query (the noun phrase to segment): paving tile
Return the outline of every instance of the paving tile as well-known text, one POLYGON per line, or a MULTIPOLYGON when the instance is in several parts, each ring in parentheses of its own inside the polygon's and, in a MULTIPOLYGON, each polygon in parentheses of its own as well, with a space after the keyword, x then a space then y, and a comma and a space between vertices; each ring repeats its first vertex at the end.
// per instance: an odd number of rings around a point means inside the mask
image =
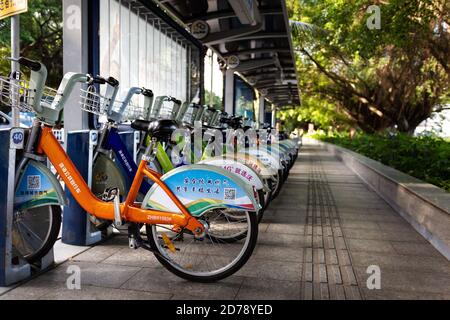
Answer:
POLYGON ((262 259, 258 259, 255 257, 251 257, 250 260, 235 274, 240 276, 268 279, 282 280, 301 281, 302 267, 302 263, 286 261, 275 261, 262 259))
POLYGON ((408 271, 445 273, 450 275, 450 264, 444 257, 416 256, 409 256, 394 254, 367 252, 358 252, 360 251, 351 253, 353 265, 367 267, 371 265, 378 265, 382 271, 386 269, 392 269, 400 271, 403 270, 408 271))
MULTIPOLYGON (((386 290, 413 292, 432 293, 437 294, 450 295, 450 276, 442 273, 433 273, 418 271, 395 270, 389 269, 384 269, 381 273, 381 290, 386 290)), ((366 272, 366 268, 362 267, 354 267, 358 275, 358 278, 363 279, 365 283, 369 275, 366 272)))
POLYGON ((304 271, 303 278, 304 281, 311 282, 313 281, 313 264, 311 263, 305 263, 303 266, 304 271))
POLYGON ((338 264, 338 259, 336 250, 332 249, 327 249, 329 250, 325 250, 325 258, 326 264, 330 265, 331 264, 338 264))
POLYGON ((57 289, 62 287, 67 288, 64 281, 62 284, 61 282, 49 281, 40 277, 31 280, 7 292, 0 296, 0 300, 36 300, 53 291, 57 289))
POLYGON ((293 215, 297 214, 299 212, 305 212, 307 209, 306 204, 297 204, 295 210, 292 210, 292 203, 289 203, 281 202, 281 200, 276 199, 270 204, 273 208, 278 210, 283 209, 283 211, 286 211, 286 213, 293 215))
POLYGON ((332 228, 329 226, 324 226, 323 229, 323 236, 326 237, 332 237, 333 235, 332 228))
POLYGON ((98 245, 94 247, 93 247, 86 251, 72 258, 73 261, 96 262, 100 262, 104 260, 121 250, 121 247, 115 246, 108 246, 98 245))
POLYGON ((313 261, 313 249, 311 248, 305 248, 305 262, 312 263, 313 261))
POLYGON ((347 242, 351 251, 377 252, 396 252, 389 241, 376 240, 354 239, 347 239, 347 242))
POLYGON ((362 297, 357 286, 348 286, 344 285, 344 289, 346 298, 348 300, 361 300, 362 298, 362 297))
POLYGON ((324 248, 327 249, 333 249, 335 248, 334 239, 334 238, 330 236, 331 237, 325 237, 323 238, 324 248))
POLYGON ((311 242, 312 242, 311 238, 305 237, 300 235, 286 234, 262 233, 258 234, 258 244, 265 245, 283 246, 292 247, 306 247, 311 246, 311 242))
POLYGON ((294 234, 303 235, 305 232, 305 227, 303 223, 270 223, 268 227, 267 232, 287 234, 294 234))
POLYGON ((344 238, 342 237, 334 237, 334 244, 336 249, 339 250, 343 249, 347 249, 347 246, 344 238))
POLYGON ((50 271, 40 276, 41 279, 65 284, 67 279, 70 275, 67 271, 69 266, 74 265, 80 267, 81 285, 91 285, 112 288, 118 288, 125 282, 136 274, 141 268, 106 264, 101 264, 73 261, 65 263, 50 271))
POLYGON ((349 219, 341 219, 341 226, 344 228, 356 228, 361 230, 366 229, 377 230, 377 231, 381 230, 379 225, 376 222, 370 221, 353 220, 349 219))
POLYGON ((126 247, 121 249, 112 255, 102 261, 103 264, 108 264, 137 267, 151 267, 153 268, 161 266, 160 262, 155 258, 154 254, 144 249, 140 249, 134 250, 126 247))
POLYGON ((385 208, 374 208, 360 207, 358 208, 345 206, 341 205, 340 207, 339 205, 339 212, 344 214, 347 213, 363 214, 368 215, 398 215, 391 207, 385 208))
POLYGON ((343 286, 341 285, 329 285, 329 290, 330 300, 345 300, 345 291, 343 286))
POLYGON ((305 249, 300 247, 294 248, 296 247, 288 247, 268 245, 263 245, 261 244, 256 247, 254 252, 252 256, 259 259, 273 260, 280 261, 284 261, 301 262, 303 261, 304 251, 305 249))
POLYGON ((313 247, 316 248, 322 248, 324 247, 323 238, 322 236, 314 235, 313 236, 313 247))
POLYGON ((338 265, 326 265, 327 270, 328 282, 330 285, 341 284, 343 283, 340 269, 338 265))
POLYGON ((357 285, 357 281, 356 276, 353 270, 352 266, 340 266, 340 272, 342 279, 343 284, 346 285, 350 285, 355 286, 357 285))
POLYGON ((333 236, 336 237, 342 237, 343 235, 342 230, 340 226, 336 226, 332 227, 333 236))
POLYGON ((428 243, 428 241, 420 234, 411 227, 406 225, 405 227, 397 230, 398 231, 390 230, 383 230, 375 236, 374 237, 373 230, 367 230, 367 236, 375 239, 379 239, 380 237, 384 240, 397 241, 413 242, 420 243, 428 243))
POLYGON ((156 269, 148 268, 143 268, 136 274, 121 286, 121 289, 125 289, 137 291, 142 291, 154 293, 159 293, 174 294, 182 291, 190 293, 194 296, 212 299, 234 299, 240 288, 244 279, 234 275, 215 283, 202 283, 187 281, 180 278, 167 271, 165 272, 156 269))
POLYGON ((430 244, 411 243, 407 242, 399 242, 391 241, 390 243, 394 248, 397 253, 405 255, 423 256, 427 256, 440 257, 445 259, 443 255, 438 251, 430 244))
POLYGON ((44 295, 39 299, 44 300, 169 300, 172 296, 172 294, 155 293, 111 288, 106 289, 103 287, 97 287, 88 285, 86 286, 82 286, 80 290, 69 290, 66 288, 61 288, 44 295))
POLYGON ((284 281, 269 279, 263 279, 245 278, 239 291, 235 299, 260 300, 299 300, 300 298, 301 287, 300 282, 294 281, 284 281))
POLYGON ((302 285, 302 300, 312 300, 313 298, 313 283, 311 282, 304 282, 302 285))
POLYGON ((346 250, 336 250, 336 251, 338 258, 339 265, 343 266, 350 265, 351 265, 350 257, 348 251, 346 250))
POLYGON ((313 299, 316 300, 329 300, 329 292, 328 287, 326 284, 322 283, 313 283, 313 299))
POLYGON ((352 220, 368 221, 375 222, 395 222, 400 223, 405 222, 403 218, 400 216, 396 214, 378 214, 356 213, 346 213, 340 212, 339 214, 341 218, 341 221, 346 221, 347 219, 352 220))
POLYGON ((313 249, 313 263, 318 264, 324 264, 325 262, 325 254, 324 249, 318 248, 320 249, 313 249))
POLYGON ((324 264, 313 264, 313 282, 318 283, 327 283, 327 276, 326 265, 324 264))

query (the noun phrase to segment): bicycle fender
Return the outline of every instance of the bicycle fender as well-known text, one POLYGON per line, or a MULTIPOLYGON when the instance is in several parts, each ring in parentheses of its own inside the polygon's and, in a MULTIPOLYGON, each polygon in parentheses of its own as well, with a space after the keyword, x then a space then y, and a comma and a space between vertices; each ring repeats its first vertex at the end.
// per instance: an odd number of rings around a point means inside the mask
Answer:
POLYGON ((236 176, 240 178, 244 183, 249 183, 257 190, 261 190, 268 191, 268 188, 265 187, 261 177, 251 168, 240 162, 230 159, 225 159, 222 157, 213 157, 200 161, 199 164, 206 164, 215 166, 220 167, 232 173, 236 176))
POLYGON ((15 191, 14 208, 16 210, 24 210, 33 207, 37 207, 49 205, 67 205, 68 202, 60 183, 51 171, 43 164, 34 160, 30 160, 27 164, 19 180, 19 182, 15 191))
POLYGON ((265 152, 273 157, 277 161, 281 164, 282 168, 281 168, 282 170, 285 166, 284 167, 283 162, 286 163, 290 158, 288 154, 277 144, 273 144, 275 145, 271 145, 259 146, 259 150, 265 152))
MULTIPOLYGON (((249 166, 261 176, 265 179, 269 179, 273 176, 277 174, 276 170, 265 164, 256 157, 256 156, 240 152, 235 154, 231 155, 232 156, 234 160, 238 161, 248 166, 249 166)), ((227 156, 229 155, 224 155, 227 156)))
MULTIPOLYGON (((261 208, 256 199, 251 186, 245 183, 223 168, 204 164, 202 165, 195 164, 182 166, 174 169, 162 176, 161 179, 167 186, 184 205, 192 215, 199 216, 209 210, 216 208, 225 208, 236 209, 246 211, 257 211, 261 208)), ((144 198, 143 207, 172 212, 180 212, 180 210, 159 185, 155 183, 144 198)))
POLYGON ((274 170, 282 170, 283 168, 281 164, 281 159, 278 159, 272 154, 266 150, 261 148, 251 148, 244 151, 247 152, 245 153, 255 156, 263 163, 270 168, 274 170))

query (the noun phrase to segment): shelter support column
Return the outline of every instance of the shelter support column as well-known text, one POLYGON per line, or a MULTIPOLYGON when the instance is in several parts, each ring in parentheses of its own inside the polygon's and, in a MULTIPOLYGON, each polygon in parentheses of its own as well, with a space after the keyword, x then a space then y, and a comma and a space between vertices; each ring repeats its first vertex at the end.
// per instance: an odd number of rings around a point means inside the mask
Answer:
POLYGON ((229 114, 233 114, 234 110, 234 71, 231 69, 227 69, 225 72, 225 91, 224 89, 225 95, 224 97, 225 101, 225 111, 229 114))

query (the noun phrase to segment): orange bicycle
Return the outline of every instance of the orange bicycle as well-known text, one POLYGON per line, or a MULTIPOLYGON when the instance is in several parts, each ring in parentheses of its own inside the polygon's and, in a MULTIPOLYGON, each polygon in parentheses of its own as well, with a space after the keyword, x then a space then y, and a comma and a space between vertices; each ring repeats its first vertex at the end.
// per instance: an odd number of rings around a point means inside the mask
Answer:
POLYGON ((155 158, 155 147, 158 139, 171 134, 170 128, 165 128, 163 123, 154 122, 152 135, 153 139, 145 151, 128 194, 122 202, 118 189, 108 190, 108 195, 101 199, 95 196, 53 134, 52 128, 60 123, 62 110, 75 85, 80 82, 84 87, 81 92, 81 108, 90 111, 110 109, 117 93, 117 80, 76 73, 66 73, 57 92, 46 93, 44 86, 46 75, 45 65, 20 57, 18 63, 31 69, 30 82, 0 78, 0 88, 3 102, 21 110, 33 110, 36 116, 29 132, 24 153, 16 172, 16 185, 15 216, 13 246, 24 251, 23 255, 31 259, 46 253, 56 239, 50 235, 59 221, 48 217, 48 211, 41 208, 56 208, 60 205, 68 205, 60 184, 43 162, 48 159, 64 182, 66 187, 85 211, 98 218, 112 221, 116 226, 127 225, 130 248, 143 248, 153 252, 156 257, 168 270, 185 279, 204 282, 217 281, 232 274, 241 268, 251 255, 256 243, 258 230, 256 212, 259 208, 252 189, 221 168, 205 165, 184 166, 162 175, 150 169, 147 164, 155 158), (142 202, 135 201, 144 178, 155 182, 142 202), (239 220, 229 221, 225 212, 229 208, 243 210, 239 220), (140 229, 145 224, 146 237, 141 235, 140 229), (235 241, 228 241, 234 234, 241 236, 235 241), (100 86, 105 89, 101 94, 96 90, 100 86))

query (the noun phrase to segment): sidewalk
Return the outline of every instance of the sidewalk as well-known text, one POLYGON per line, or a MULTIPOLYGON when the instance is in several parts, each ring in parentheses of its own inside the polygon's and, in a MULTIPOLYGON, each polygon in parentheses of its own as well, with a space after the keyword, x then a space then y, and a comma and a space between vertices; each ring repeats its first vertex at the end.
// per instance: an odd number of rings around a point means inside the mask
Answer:
POLYGON ((164 269, 148 251, 128 249, 127 236, 118 236, 88 250, 48 272, 2 295, 0 299, 450 299, 450 263, 404 220, 370 189, 347 167, 318 145, 304 145, 279 198, 273 201, 260 226, 258 244, 249 262, 235 275, 214 284, 201 284, 184 281, 164 269), (73 264, 81 267, 81 290, 67 290, 66 283, 68 266, 73 264), (381 270, 381 290, 369 290, 365 283, 369 276, 366 272, 369 265, 378 265, 381 270))

